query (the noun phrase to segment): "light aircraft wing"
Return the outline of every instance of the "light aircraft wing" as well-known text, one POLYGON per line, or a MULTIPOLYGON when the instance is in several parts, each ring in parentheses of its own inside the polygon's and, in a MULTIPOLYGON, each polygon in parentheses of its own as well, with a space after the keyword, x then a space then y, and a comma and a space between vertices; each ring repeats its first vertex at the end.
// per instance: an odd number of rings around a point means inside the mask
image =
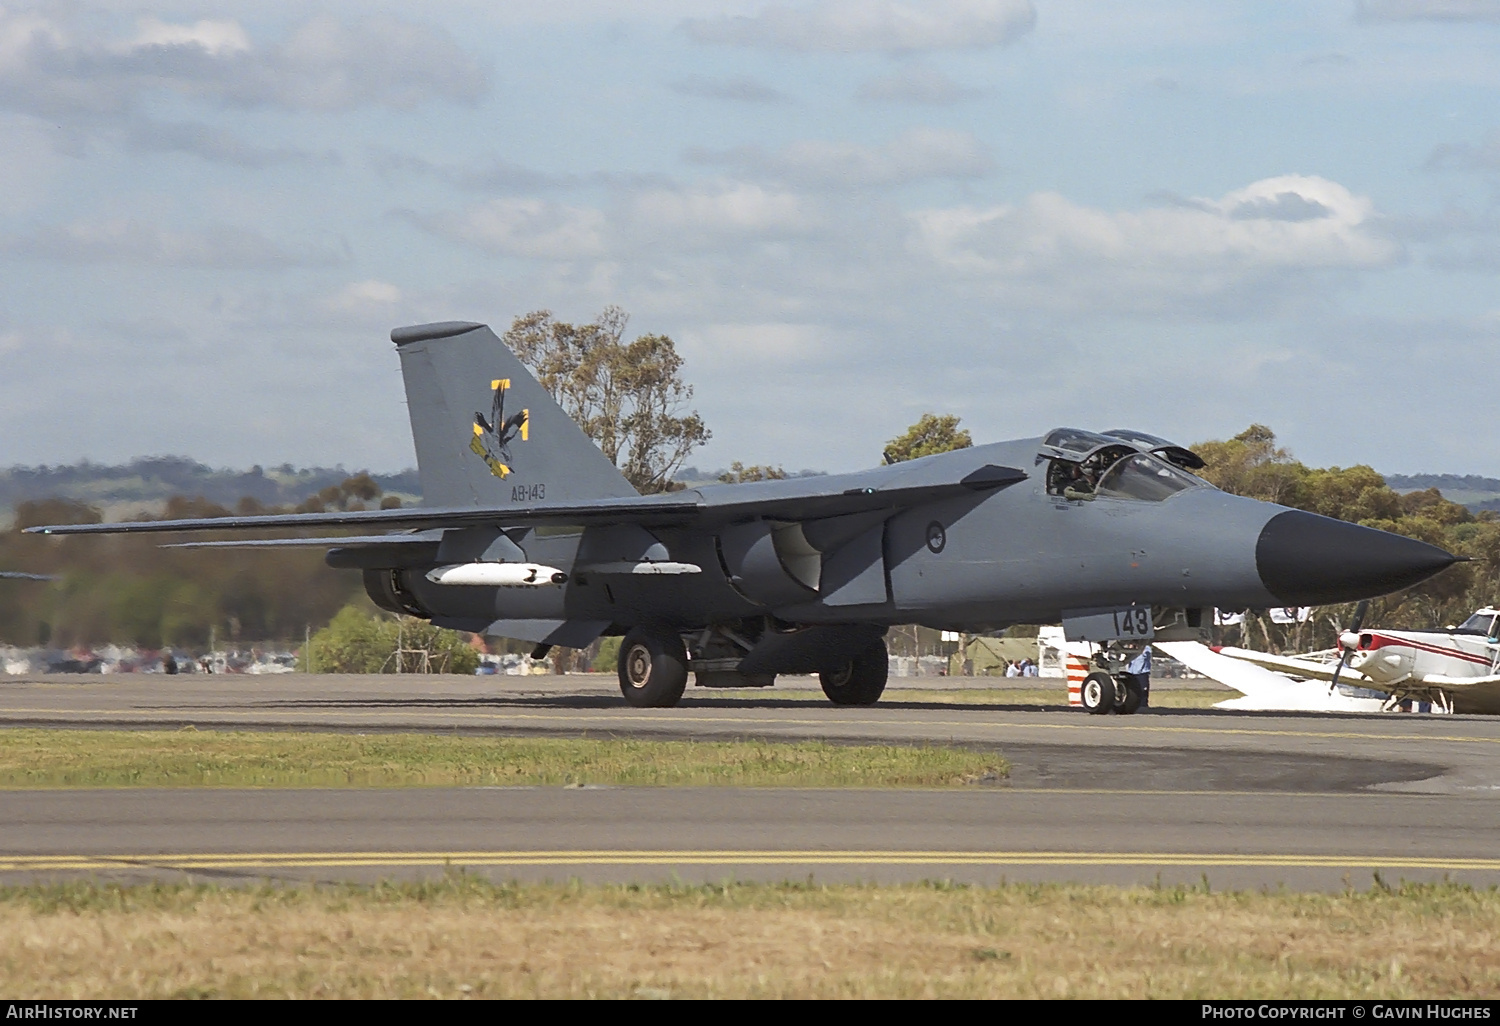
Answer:
POLYGON ((52 580, 56 579, 54 575, 46 575, 17 571, 0 571, 0 579, 16 579, 40 581, 52 580))
POLYGON ((1382 699, 1358 697, 1335 692, 1330 694, 1327 689, 1316 684, 1294 681, 1282 674, 1211 649, 1197 642, 1155 642, 1153 646, 1200 673, 1241 692, 1244 697, 1217 703, 1216 708, 1250 711, 1322 711, 1379 712, 1384 704, 1382 699))
POLYGON ((1496 714, 1500 712, 1500 674, 1480 677, 1454 677, 1445 675, 1427 674, 1420 679, 1423 686, 1442 688, 1451 701, 1455 712, 1496 714))
MULTIPOLYGON (((1026 479, 1025 471, 987 464, 957 480, 876 487, 864 486, 860 475, 806 479, 807 483, 767 482, 781 487, 770 489, 743 484, 659 495, 601 499, 578 502, 519 504, 503 508, 431 507, 90 524, 52 525, 27 528, 27 532, 56 535, 352 527, 431 529, 480 525, 525 526, 556 524, 633 523, 648 527, 687 524, 702 526, 760 518, 793 521, 899 509, 935 500, 996 490, 1026 479)), ((351 539, 340 539, 329 544, 349 544, 351 539)))
MULTIPOLYGON (((1217 650, 1219 654, 1229 658, 1253 664, 1272 671, 1308 679, 1332 681, 1335 664, 1292 656, 1281 656, 1233 647, 1224 647, 1217 650)), ((1369 684, 1368 678, 1347 666, 1340 675, 1340 680, 1348 683, 1369 684)))

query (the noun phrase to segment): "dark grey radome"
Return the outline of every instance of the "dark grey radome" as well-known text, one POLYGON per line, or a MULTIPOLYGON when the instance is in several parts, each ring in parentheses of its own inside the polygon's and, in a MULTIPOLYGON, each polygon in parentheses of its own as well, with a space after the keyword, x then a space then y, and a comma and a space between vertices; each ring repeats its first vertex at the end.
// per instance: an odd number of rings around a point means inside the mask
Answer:
POLYGON ((1393 592, 1420 583, 1457 561, 1456 557, 1442 549, 1420 541, 1294 509, 1273 517, 1261 531, 1256 548, 1257 569, 1266 589, 1288 605, 1317 605, 1350 601, 1393 592))

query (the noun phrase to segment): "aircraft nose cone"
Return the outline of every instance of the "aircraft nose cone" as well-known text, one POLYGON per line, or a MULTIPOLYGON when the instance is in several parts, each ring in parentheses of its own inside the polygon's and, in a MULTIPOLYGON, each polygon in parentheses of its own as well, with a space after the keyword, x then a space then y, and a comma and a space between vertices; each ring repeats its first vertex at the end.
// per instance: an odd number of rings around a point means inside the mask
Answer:
POLYGON ((1262 529, 1256 547, 1257 570, 1267 590, 1288 605, 1319 605, 1351 601, 1385 594, 1420 583, 1458 560, 1454 555, 1424 542, 1294 509, 1274 516, 1262 529))

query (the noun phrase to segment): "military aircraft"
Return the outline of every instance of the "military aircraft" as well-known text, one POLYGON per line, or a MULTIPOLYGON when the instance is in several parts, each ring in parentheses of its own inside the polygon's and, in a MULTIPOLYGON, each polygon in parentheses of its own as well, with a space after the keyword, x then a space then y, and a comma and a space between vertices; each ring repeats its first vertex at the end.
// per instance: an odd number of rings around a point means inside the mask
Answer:
MULTIPOLYGON (((1381 692, 1380 706, 1385 708, 1424 703, 1444 712, 1500 713, 1500 610, 1485 606, 1462 623, 1443 631, 1414 631, 1361 628, 1359 613, 1351 627, 1340 634, 1337 648, 1325 662, 1317 653, 1301 656, 1280 656, 1227 646, 1218 650, 1220 654, 1284 675, 1315 683, 1303 686, 1301 692, 1337 693, 1340 680, 1369 692, 1381 692)), ((1301 701, 1317 701, 1310 694, 1301 701)))
POLYGON ((778 674, 818 673, 827 697, 840 705, 872 704, 887 684, 887 627, 905 622, 982 634, 1016 623, 1063 623, 1070 639, 1099 643, 1101 670, 1084 692, 1095 711, 1125 701, 1107 657, 1114 647, 1168 637, 1206 639, 1214 609, 1332 603, 1382 594, 1418 583, 1455 562, 1452 554, 1418 541, 1221 492, 1188 472, 1202 462, 1188 450, 1142 432, 1057 429, 1040 438, 988 444, 849 474, 715 486, 641 496, 486 325, 445 321, 392 331, 401 364, 425 503, 415 508, 31 528, 48 535, 351 527, 384 532, 353 536, 190 542, 188 546, 323 546, 328 566, 362 571, 368 594, 381 607, 455 629, 549 645, 583 647, 602 635, 623 635, 618 665, 620 691, 632 706, 677 704, 692 672, 702 687, 769 686, 778 674))

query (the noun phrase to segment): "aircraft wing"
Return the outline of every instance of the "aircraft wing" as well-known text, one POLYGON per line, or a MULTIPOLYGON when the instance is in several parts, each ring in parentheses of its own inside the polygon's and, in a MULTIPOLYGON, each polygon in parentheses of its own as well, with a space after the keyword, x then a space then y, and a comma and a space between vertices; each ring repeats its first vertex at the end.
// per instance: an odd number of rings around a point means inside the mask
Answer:
POLYGON ((445 528, 487 524, 526 525, 628 520, 645 523, 674 523, 700 512, 700 501, 649 501, 651 497, 570 504, 544 504, 519 505, 505 509, 412 507, 386 510, 346 511, 91 524, 51 525, 26 528, 26 532, 52 535, 249 530, 344 527, 381 528, 445 528))
POLYGON ((389 547, 438 544, 441 540, 441 530, 416 532, 399 532, 377 535, 359 535, 271 538, 244 538, 224 540, 168 543, 158 547, 166 549, 245 549, 290 547, 369 546, 389 547))
MULTIPOLYGON (((1292 676, 1331 682, 1336 664, 1292 656, 1281 656, 1233 647, 1224 647, 1217 650, 1221 655, 1292 676)), ((1363 685, 1369 683, 1369 678, 1347 666, 1340 674, 1340 682, 1363 685)))
MULTIPOLYGON (((54 535, 352 527, 432 529, 481 525, 520 526, 605 523, 635 523, 644 526, 711 525, 760 518, 794 521, 898 509, 935 500, 995 490, 1026 479, 1026 472, 1007 467, 983 466, 958 480, 904 485, 840 487, 838 478, 724 486, 695 491, 556 504, 543 502, 492 509, 469 507, 434 508, 430 507, 89 524, 51 525, 26 528, 26 532, 54 535)), ((353 539, 339 539, 328 544, 349 544, 353 539)))
POLYGON ((0 579, 15 579, 41 581, 53 580, 57 578, 53 575, 46 575, 17 571, 0 571, 0 579))
POLYGON ((1426 674, 1420 680, 1422 686, 1442 688, 1451 700, 1454 712, 1494 714, 1500 713, 1500 675, 1491 675, 1479 677, 1457 677, 1433 674, 1426 674))
POLYGON ((1425 686, 1434 686, 1448 688, 1470 688, 1479 686, 1500 684, 1500 675, 1495 675, 1472 677, 1463 677, 1434 674, 1423 674, 1420 679, 1420 683, 1425 686))

